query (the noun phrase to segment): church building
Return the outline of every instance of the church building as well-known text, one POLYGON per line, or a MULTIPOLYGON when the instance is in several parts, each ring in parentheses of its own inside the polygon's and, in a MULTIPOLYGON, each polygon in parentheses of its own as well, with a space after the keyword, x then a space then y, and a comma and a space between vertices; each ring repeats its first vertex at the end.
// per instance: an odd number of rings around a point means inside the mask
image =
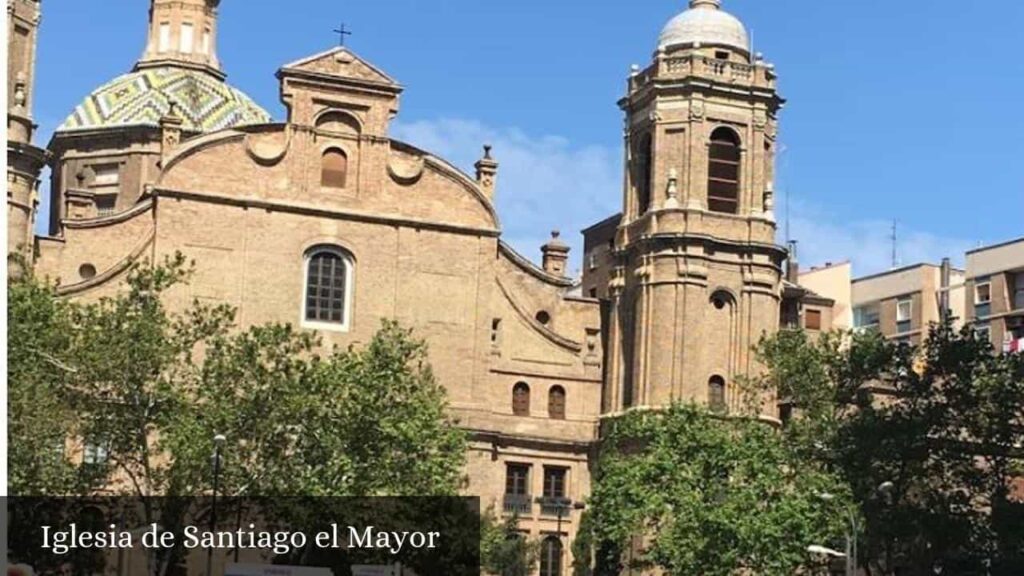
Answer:
MULTIPOLYGON (((389 133, 405 87, 349 48, 339 47, 282 65, 276 75, 287 116, 278 120, 229 83, 217 55, 219 0, 150 0, 147 46, 133 68, 89 93, 57 129, 45 150, 33 145, 32 101, 36 37, 42 0, 9 0, 8 251, 32 260, 37 274, 57 281, 62 296, 92 300, 117 291, 131 265, 181 252, 196 263, 193 281, 171 293, 172 307, 198 300, 232 305, 242 326, 281 321, 318 333, 327 347, 367 343, 385 319, 396 319, 428 341, 434 373, 448 391, 451 409, 471 436, 467 491, 502 513, 519 513, 522 529, 542 541, 541 575, 569 574, 571 544, 588 491, 603 416, 690 400, 724 413, 739 407, 734 382, 759 370, 751 349, 764 334, 802 325, 808 311, 829 319, 831 302, 799 286, 793 251, 777 244, 772 181, 781 107, 775 68, 751 50, 747 29, 716 0, 694 0, 661 31, 649 65, 629 72, 620 106, 625 118, 622 211, 585 231, 584 277, 568 276, 569 247, 557 233, 541 249, 540 265, 506 245, 494 200, 500 188, 499 151, 484 147, 473 174, 389 133), (51 166, 50 215, 37 215, 38 179, 44 165, 51 166), (35 237, 36 218, 45 218, 47 234, 35 237)), ((776 422, 780 408, 775 398, 764 398, 763 418, 776 422)))

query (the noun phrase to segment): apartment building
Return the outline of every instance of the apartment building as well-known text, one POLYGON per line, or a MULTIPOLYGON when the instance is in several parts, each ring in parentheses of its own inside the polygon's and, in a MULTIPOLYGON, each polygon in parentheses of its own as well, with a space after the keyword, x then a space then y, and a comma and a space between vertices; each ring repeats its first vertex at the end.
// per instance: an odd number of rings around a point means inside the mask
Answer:
POLYGON ((1024 238, 976 249, 967 253, 966 260, 965 320, 979 333, 987 337, 996 349, 1006 352, 1024 352, 1024 238))
POLYGON ((929 324, 942 320, 943 310, 947 310, 959 326, 964 316, 964 271, 952 267, 947 259, 940 265, 924 263, 904 267, 856 279, 851 284, 852 321, 854 329, 877 329, 887 338, 915 345, 920 344, 927 335, 929 324))

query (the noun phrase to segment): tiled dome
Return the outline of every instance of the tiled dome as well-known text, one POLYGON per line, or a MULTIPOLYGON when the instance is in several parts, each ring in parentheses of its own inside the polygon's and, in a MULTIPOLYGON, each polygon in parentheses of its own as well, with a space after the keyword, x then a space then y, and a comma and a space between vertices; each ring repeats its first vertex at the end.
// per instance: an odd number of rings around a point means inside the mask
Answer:
POLYGON ((721 0, 691 0, 689 9, 674 17, 664 28, 659 38, 659 49, 697 44, 728 46, 749 52, 749 39, 746 29, 740 20, 720 8, 721 0))
POLYGON ((160 119, 168 114, 173 102, 177 115, 183 119, 182 130, 194 132, 209 132, 241 125, 265 123, 270 121, 269 114, 243 93, 211 75, 197 70, 169 66, 142 69, 119 77, 99 88, 89 95, 59 127, 58 132, 125 126, 158 126, 160 119))

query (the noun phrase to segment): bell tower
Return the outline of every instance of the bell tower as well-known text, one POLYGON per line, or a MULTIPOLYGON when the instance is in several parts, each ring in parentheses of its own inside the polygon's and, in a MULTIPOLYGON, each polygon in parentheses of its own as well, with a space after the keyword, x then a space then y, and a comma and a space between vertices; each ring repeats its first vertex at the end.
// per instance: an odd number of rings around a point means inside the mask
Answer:
POLYGON ((618 102, 625 115, 625 175, 622 218, 614 242, 614 267, 609 287, 610 311, 608 372, 604 393, 604 412, 611 413, 638 406, 659 407, 678 400, 705 403, 719 411, 738 410, 741 400, 734 383, 758 370, 751 349, 763 334, 778 330, 784 249, 776 245, 772 184, 778 113, 784 102, 777 93, 775 69, 751 52, 748 35, 741 21, 722 10, 720 0, 691 0, 689 8, 671 20, 662 31, 651 64, 645 69, 634 66, 627 83, 627 95, 618 102))
POLYGON ((47 158, 46 152, 31 143, 36 126, 32 117, 37 37, 41 14, 40 0, 8 0, 8 86, 7 134, 8 138, 7 203, 8 254, 19 253, 31 261, 34 242, 34 222, 38 191, 39 176, 47 158))
POLYGON ((148 38, 144 54, 136 65, 136 70, 147 68, 174 65, 198 69, 208 72, 221 79, 225 77, 216 53, 217 19, 220 0, 152 0, 149 15, 148 38))

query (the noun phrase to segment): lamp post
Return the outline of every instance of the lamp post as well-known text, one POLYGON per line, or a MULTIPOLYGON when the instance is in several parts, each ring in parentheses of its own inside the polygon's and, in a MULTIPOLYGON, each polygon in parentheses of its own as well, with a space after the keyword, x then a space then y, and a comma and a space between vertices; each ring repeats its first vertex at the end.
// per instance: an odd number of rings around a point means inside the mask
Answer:
POLYGON ((581 510, 585 509, 585 504, 581 502, 575 502, 568 498, 562 497, 539 497, 535 499, 542 507, 542 514, 544 508, 555 509, 557 521, 556 528, 556 532, 559 543, 559 571, 563 573, 564 546, 561 545, 562 541, 562 520, 566 513, 573 509, 577 510, 581 510))
MULTIPOLYGON (((858 553, 858 537, 860 528, 855 512, 851 509, 846 511, 848 526, 848 531, 846 537, 846 576, 855 576, 858 567, 857 564, 859 558, 858 553)), ((887 504, 891 504, 892 494, 895 489, 894 483, 890 481, 885 481, 877 487, 876 492, 885 498, 887 504)), ((817 497, 827 502, 835 501, 835 496, 829 493, 821 493, 817 497)))
POLYGON ((806 550, 811 554, 828 558, 843 558, 848 560, 847 554, 835 550, 821 545, 809 545, 806 550))
MULTIPOLYGON (((854 576, 856 569, 858 524, 855 516, 852 510, 846 510, 848 526, 845 537, 845 554, 842 555, 845 559, 845 572, 846 576, 854 576)), ((829 493, 822 493, 817 496, 826 502, 830 502, 834 500, 835 496, 829 493)))
MULTIPOLYGON (((222 434, 218 434, 213 437, 214 451, 212 456, 213 484, 210 520, 210 532, 212 533, 216 530, 217 518, 217 495, 219 487, 219 481, 222 463, 221 450, 226 441, 226 437, 222 434)), ((213 564, 213 549, 211 546, 208 550, 207 559, 206 576, 213 576, 212 568, 213 564)))

